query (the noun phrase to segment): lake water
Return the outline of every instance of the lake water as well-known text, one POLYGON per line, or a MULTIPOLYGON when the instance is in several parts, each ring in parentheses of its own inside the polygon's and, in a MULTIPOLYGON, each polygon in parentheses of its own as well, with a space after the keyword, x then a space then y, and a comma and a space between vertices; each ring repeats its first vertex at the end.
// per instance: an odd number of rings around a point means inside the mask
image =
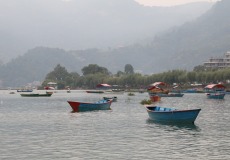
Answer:
POLYGON ((158 105, 167 107, 171 107, 183 109, 200 108, 202 109, 196 120, 194 125, 172 125, 152 122, 148 117, 146 110, 140 103, 143 99, 148 99, 148 93, 135 93, 135 96, 128 96, 127 93, 121 94, 90 94, 83 91, 72 91, 70 94, 65 91, 59 91, 50 97, 21 97, 19 93, 9 95, 9 91, 0 91, 0 160, 51 160, 55 159, 68 160, 116 160, 120 159, 125 160, 155 160, 163 159, 178 160, 182 159, 191 160, 225 160, 230 159, 230 95, 226 95, 224 100, 215 100, 207 99, 204 94, 186 94, 181 98, 162 98, 158 105), (118 101, 111 104, 112 110, 78 113, 71 113, 71 108, 66 100, 88 101, 92 102, 100 99, 104 96, 118 96, 118 101))

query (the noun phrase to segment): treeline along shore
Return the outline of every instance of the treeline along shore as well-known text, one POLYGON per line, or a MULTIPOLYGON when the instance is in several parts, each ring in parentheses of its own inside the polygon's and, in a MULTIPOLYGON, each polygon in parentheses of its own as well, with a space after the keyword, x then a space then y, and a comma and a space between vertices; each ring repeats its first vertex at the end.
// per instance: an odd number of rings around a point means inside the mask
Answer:
POLYGON ((96 85, 102 83, 106 83, 112 85, 118 86, 122 88, 131 89, 144 89, 152 83, 161 81, 167 83, 170 87, 176 84, 181 87, 181 89, 191 88, 191 84, 200 84, 201 87, 211 83, 222 83, 226 86, 228 91, 230 88, 230 68, 222 69, 206 69, 201 66, 196 66, 193 71, 179 70, 170 70, 166 72, 148 75, 144 75, 140 73, 135 73, 132 64, 126 64, 123 71, 119 71, 115 74, 110 73, 107 68, 100 66, 96 64, 90 64, 82 68, 82 75, 78 74, 77 72, 73 72, 69 73, 66 68, 58 64, 54 69, 54 70, 47 74, 45 79, 42 84, 39 88, 42 89, 47 86, 49 82, 54 82, 57 84, 57 88, 60 89, 70 88, 71 89, 95 89, 96 85))

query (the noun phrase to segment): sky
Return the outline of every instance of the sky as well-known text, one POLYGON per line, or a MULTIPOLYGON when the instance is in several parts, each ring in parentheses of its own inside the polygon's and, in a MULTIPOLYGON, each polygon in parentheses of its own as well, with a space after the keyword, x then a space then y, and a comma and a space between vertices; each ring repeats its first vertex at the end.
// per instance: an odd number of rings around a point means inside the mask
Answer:
POLYGON ((134 0, 140 3, 141 4, 148 6, 171 6, 180 5, 188 3, 197 2, 215 2, 219 0, 134 0))

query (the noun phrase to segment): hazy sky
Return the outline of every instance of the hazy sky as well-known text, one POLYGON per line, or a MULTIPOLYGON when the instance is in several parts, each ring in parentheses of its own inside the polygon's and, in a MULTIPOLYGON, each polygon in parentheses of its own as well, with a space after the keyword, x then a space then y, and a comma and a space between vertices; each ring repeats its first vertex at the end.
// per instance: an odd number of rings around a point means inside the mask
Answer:
POLYGON ((134 0, 140 3, 145 5, 156 6, 171 6, 184 4, 194 2, 203 2, 201 1, 205 2, 203 1, 210 2, 215 2, 219 0, 134 0))

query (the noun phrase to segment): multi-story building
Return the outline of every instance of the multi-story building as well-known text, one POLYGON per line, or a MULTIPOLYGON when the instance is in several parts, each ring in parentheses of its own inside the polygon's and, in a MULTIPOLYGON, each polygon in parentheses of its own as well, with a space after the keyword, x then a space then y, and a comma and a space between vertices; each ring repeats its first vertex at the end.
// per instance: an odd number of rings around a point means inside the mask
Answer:
POLYGON ((204 67, 209 68, 220 68, 218 69, 230 67, 230 51, 229 51, 225 53, 223 58, 210 58, 208 62, 204 62, 204 67))

